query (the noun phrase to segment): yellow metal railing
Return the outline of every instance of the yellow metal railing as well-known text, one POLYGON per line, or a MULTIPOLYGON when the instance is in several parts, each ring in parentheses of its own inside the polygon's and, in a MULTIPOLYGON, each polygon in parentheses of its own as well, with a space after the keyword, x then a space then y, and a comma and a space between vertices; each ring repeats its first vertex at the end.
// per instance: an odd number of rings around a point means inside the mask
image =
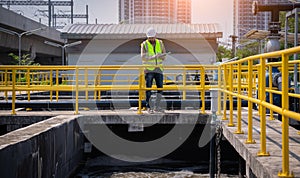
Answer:
MULTIPOLYGON (((289 58, 292 54, 300 52, 300 47, 296 47, 290 49, 252 56, 236 61, 232 61, 221 65, 220 73, 224 76, 219 78, 220 91, 229 98, 229 122, 228 126, 235 126, 233 119, 233 97, 237 97, 237 129, 236 133, 239 134, 244 133, 241 129, 241 100, 248 101, 248 134, 246 143, 250 144, 255 143, 252 136, 252 116, 253 103, 257 105, 259 109, 260 123, 260 149, 258 152, 258 156, 268 156, 269 154, 266 147, 266 109, 270 110, 270 119, 274 119, 273 113, 275 112, 282 115, 282 169, 278 174, 279 177, 293 177, 293 175, 290 171, 289 166, 289 118, 300 121, 300 111, 291 111, 289 108, 289 97, 300 98, 300 94, 293 93, 289 86, 289 74, 294 73, 294 64, 298 65, 297 69, 299 74, 300 60, 289 61, 289 58), (282 91, 280 91, 276 88, 272 87, 272 67, 277 67, 280 71, 282 75, 282 91), (275 105, 272 98, 275 93, 281 97, 281 107, 275 105), (281 62, 266 63, 267 58, 281 58, 281 62), (266 73, 269 73, 269 86, 266 88, 266 73), (243 92, 243 83, 246 82, 245 88, 247 88, 248 92, 243 92), (269 93, 269 101, 266 100, 266 93, 269 93)), ((224 100, 224 112, 223 119, 227 119, 226 100, 224 100)))
MULTIPOLYGON (((75 106, 75 114, 78 114, 79 107, 78 103, 80 99, 79 92, 85 92, 85 100, 93 99, 94 100, 101 100, 101 91, 123 91, 121 90, 135 91, 139 91, 138 109, 138 113, 141 114, 142 108, 142 101, 144 98, 144 92, 147 90, 158 90, 154 84, 152 88, 145 88, 144 70, 142 66, 102 66, 98 67, 94 66, 0 66, 0 92, 4 92, 5 99, 8 100, 8 92, 11 92, 12 102, 12 114, 16 114, 15 107, 16 96, 17 92, 27 92, 28 100, 29 102, 32 92, 40 91, 50 91, 49 101, 55 98, 57 102, 59 99, 59 92, 65 91, 74 92, 75 106), (89 92, 95 92, 91 99, 89 92), (51 94, 55 93, 54 97, 51 94)), ((201 112, 205 113, 205 91, 208 91, 212 87, 218 88, 217 82, 210 82, 204 77, 212 74, 212 70, 218 70, 218 66, 208 66, 205 68, 202 66, 191 65, 187 66, 165 66, 164 75, 164 86, 161 90, 173 90, 182 91, 182 100, 186 99, 186 92, 194 90, 200 93, 199 98, 202 102, 201 112), (177 79, 178 75, 182 78, 177 79), (199 79, 194 80, 195 76, 199 79)))
MULTIPOLYGON (((174 90, 182 92, 182 100, 187 99, 187 91, 198 91, 201 102, 201 112, 205 113, 205 93, 212 88, 218 88, 218 114, 223 116, 223 120, 229 120, 228 127, 237 127, 236 134, 243 134, 241 119, 242 101, 248 102, 248 117, 247 138, 246 143, 251 144, 255 143, 252 133, 253 129, 253 104, 257 105, 259 110, 261 135, 260 133, 260 149, 257 154, 260 156, 268 156, 266 144, 266 109, 270 110, 270 119, 274 119, 274 111, 282 116, 282 170, 279 174, 280 177, 287 177, 292 176, 289 167, 289 155, 288 138, 289 134, 288 125, 288 117, 300 121, 300 111, 296 112, 289 110, 289 97, 300 98, 300 94, 293 93, 288 87, 289 85, 288 75, 294 72, 294 65, 300 65, 300 60, 289 61, 288 58, 292 54, 300 52, 300 47, 248 57, 237 61, 233 61, 216 66, 210 65, 165 66, 164 75, 164 84, 163 88, 159 90, 169 91, 174 90), (282 74, 282 91, 278 91, 278 89, 273 87, 271 77, 268 82, 270 87, 266 87, 266 74, 272 75, 272 67, 278 67, 282 74), (274 105, 271 97, 275 94, 281 95, 282 101, 281 107, 274 105), (266 63, 267 58, 276 58, 281 56, 281 62, 266 63), (237 119, 234 123, 234 101, 237 101, 237 119), (266 100, 266 92, 269 92, 269 101, 266 100), (229 107, 226 107, 228 101, 229 107), (194 80, 197 76, 198 80, 194 80)), ((144 99, 146 90, 157 90, 155 86, 148 88, 145 87, 144 70, 142 66, 0 66, 0 92, 3 92, 5 100, 8 100, 8 96, 11 96, 12 106, 12 114, 16 114, 15 105, 17 92, 27 92, 28 102, 33 91, 50 91, 50 101, 55 98, 57 102, 60 98, 59 92, 66 91, 75 92, 75 114, 79 114, 79 100, 101 100, 101 91, 138 91, 138 114, 142 114, 142 100, 144 99), (84 92, 84 98, 79 96, 79 92, 84 92), (89 92, 93 92, 93 96, 89 96, 89 92), (55 96, 51 95, 55 92, 55 96)))

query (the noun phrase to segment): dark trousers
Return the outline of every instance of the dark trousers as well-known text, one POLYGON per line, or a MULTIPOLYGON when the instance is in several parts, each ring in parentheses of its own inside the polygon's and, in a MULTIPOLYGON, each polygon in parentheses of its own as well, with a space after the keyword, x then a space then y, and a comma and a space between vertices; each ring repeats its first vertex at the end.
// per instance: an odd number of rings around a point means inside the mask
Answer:
MULTIPOLYGON (((145 74, 146 87, 149 88, 151 88, 153 83, 153 79, 155 79, 156 84, 157 88, 163 88, 163 75, 162 73, 154 72, 149 72, 145 74)), ((146 107, 149 108, 150 108, 150 99, 152 92, 151 90, 147 90, 146 93, 146 107)), ((158 90, 156 99, 155 106, 158 106, 161 99, 162 90, 158 90)))

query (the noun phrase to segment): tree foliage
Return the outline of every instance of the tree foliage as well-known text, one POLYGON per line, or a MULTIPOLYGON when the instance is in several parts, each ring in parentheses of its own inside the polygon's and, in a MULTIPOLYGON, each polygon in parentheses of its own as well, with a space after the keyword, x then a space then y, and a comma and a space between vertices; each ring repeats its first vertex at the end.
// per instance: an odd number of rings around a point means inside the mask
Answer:
MULTIPOLYGON (((294 15, 292 18, 291 16, 288 20, 288 32, 293 33, 294 33, 295 29, 295 20, 294 15)), ((283 29, 284 31, 285 27, 285 21, 286 13, 288 12, 282 11, 281 11, 279 16, 279 20, 281 23, 281 29, 283 29)), ((298 21, 298 26, 300 27, 300 23, 298 21)), ((298 29, 298 33, 300 32, 300 28, 299 28, 298 29)))
POLYGON ((216 56, 217 54, 217 61, 222 61, 223 58, 231 58, 231 50, 226 48, 227 47, 225 47, 221 45, 219 47, 218 45, 218 50, 216 56))
POLYGON ((25 54, 21 56, 21 59, 19 59, 19 56, 14 54, 15 53, 10 53, 7 55, 13 59, 11 62, 13 65, 39 65, 39 63, 35 63, 34 60, 33 61, 30 57, 30 54, 25 54))
MULTIPOLYGON (((241 58, 239 59, 254 55, 259 54, 260 50, 260 43, 258 42, 251 42, 253 43, 249 43, 246 45, 239 45, 241 46, 237 48, 236 53, 236 57, 241 58)), ((229 49, 223 46, 219 46, 218 48, 217 55, 217 61, 222 61, 223 58, 232 58, 231 53, 232 52, 231 49, 229 49)), ((247 43, 247 42, 248 41, 244 42, 247 43)))
POLYGON ((243 58, 254 55, 259 54, 260 45, 259 42, 252 42, 254 43, 250 43, 237 49, 236 54, 236 56, 240 58, 240 59, 243 58))

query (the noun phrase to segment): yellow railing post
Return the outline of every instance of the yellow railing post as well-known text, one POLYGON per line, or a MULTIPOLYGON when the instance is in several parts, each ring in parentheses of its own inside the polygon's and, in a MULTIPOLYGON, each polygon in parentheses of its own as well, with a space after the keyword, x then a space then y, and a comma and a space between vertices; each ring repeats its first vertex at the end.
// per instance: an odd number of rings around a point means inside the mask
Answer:
POLYGON ((95 69, 94 78, 95 78, 94 81, 94 101, 98 100, 97 99, 97 92, 96 88, 98 84, 98 80, 97 69, 95 69))
MULTIPOLYGON (((8 72, 6 68, 5 73, 5 86, 8 86, 8 81, 9 83, 8 78, 8 72)), ((8 101, 8 94, 6 89, 5 94, 5 100, 8 101)))
POLYGON ((94 88, 94 98, 95 102, 97 98, 97 91, 95 87, 94 88))
MULTIPOLYGON (((22 78, 21 74, 22 76, 22 71, 20 70, 18 70, 16 76, 18 73, 18 81, 16 81, 16 85, 22 85, 22 79, 20 78, 22 78)), ((22 94, 20 90, 19 91, 20 96, 22 94)))
MULTIPOLYGON (((224 95, 223 98, 224 96, 223 101, 223 116, 222 120, 227 120, 227 116, 226 118, 227 114, 226 112, 227 110, 227 105, 226 107, 227 103, 227 93, 224 92, 223 95, 224 95)), ((224 85, 223 89, 226 90, 227 90, 227 82, 228 76, 227 72, 226 65, 224 65, 224 70, 223 68, 224 73, 223 84, 224 85)))
POLYGON ((101 99, 101 90, 98 90, 98 101, 102 100, 101 99))
MULTIPOLYGON (((241 134, 245 133, 243 132, 241 126, 242 128, 241 119, 242 121, 241 114, 241 99, 242 98, 238 97, 237 106, 237 130, 234 132, 237 134, 241 134)), ((238 89, 238 94, 241 95, 241 72, 242 74, 241 69, 241 63, 238 63, 238 72, 237 76, 238 74, 237 79, 238 84, 237 91, 238 89)))
POLYGON ((50 69, 50 92, 49 90, 50 94, 50 101, 54 100, 53 99, 53 89, 52 91, 53 87, 52 89, 53 85, 53 71, 54 70, 50 69))
POLYGON ((79 97, 78 99, 79 95, 79 78, 78 74, 79 75, 78 67, 77 65, 75 70, 76 72, 75 76, 76 80, 76 86, 75 91, 76 89, 75 94, 76 92, 75 96, 76 94, 75 98, 76 102, 75 100, 75 113, 76 115, 79 114, 79 97))
MULTIPOLYGON (((98 72, 98 77, 97 75, 98 79, 98 84, 100 87, 101 83, 101 72, 102 74, 101 68, 98 72)), ((98 101, 102 100, 101 99, 101 90, 98 90, 98 101)))
MULTIPOLYGON (((30 88, 30 68, 27 68, 26 77, 27 83, 27 87, 30 88)), ((27 93, 27 98, 29 102, 30 100, 30 90, 28 90, 27 93)))
MULTIPOLYGON (((261 64, 259 64, 258 67, 257 71, 258 69, 258 87, 257 85, 258 89, 257 87, 258 95, 258 96, 256 97, 261 98, 261 91, 260 93, 261 88, 259 88, 261 85, 261 77, 259 76, 263 76, 261 74, 261 64)), ((261 108, 259 104, 258 105, 258 115, 261 115, 261 108)))
MULTIPOLYGON (((269 90, 272 90, 272 77, 273 79, 272 74, 272 66, 269 66, 269 82, 268 80, 269 84, 269 90)), ((269 100, 270 104, 273 104, 273 93, 271 92, 269 92, 269 100)), ((268 110, 270 111, 270 116, 269 120, 274 120, 273 111, 272 109, 268 110)))
POLYGON ((219 64, 218 69, 218 108, 217 115, 220 115, 221 113, 221 90, 220 92, 221 86, 221 67, 219 64))
MULTIPOLYGON (((36 72, 32 72, 33 85, 36 85, 37 82, 35 78, 35 75, 37 75, 36 72)), ((36 76, 36 78, 37 78, 37 77, 36 76)))
POLYGON ((85 90, 86 88, 85 94, 85 98, 87 102, 88 98, 88 71, 86 67, 85 70, 84 74, 85 84, 85 90))
MULTIPOLYGON (((236 125, 233 122, 233 96, 231 95, 229 95, 229 108, 230 106, 229 110, 230 108, 229 120, 228 127, 233 127, 236 125)), ((230 92, 233 92, 233 64, 230 64, 229 75, 228 79, 229 81, 229 88, 230 92)))
MULTIPOLYGON (((144 69, 143 67, 142 76, 142 88, 143 86, 142 95, 142 100, 145 100, 146 98, 146 92, 145 88, 146 84, 145 77, 144 69)), ((146 107, 143 107, 142 110, 146 110, 146 107)))
POLYGON ((144 75, 143 67, 140 67, 139 70, 139 84, 138 82, 139 86, 139 92, 138 90, 139 95, 138 106, 138 110, 137 114, 142 114, 142 107, 143 91, 144 87, 143 83, 144 77, 143 73, 144 75))
POLYGON ((201 77, 200 82, 201 80, 201 90, 202 88, 201 94, 202 108, 201 106, 202 113, 205 113, 205 71, 204 67, 199 68, 201 69, 201 77))
POLYGON ((266 151, 266 109, 261 103, 266 100, 266 71, 265 73, 266 67, 266 62, 265 58, 260 58, 261 67, 260 68, 260 84, 259 89, 260 87, 260 99, 259 97, 260 103, 260 107, 259 105, 260 111, 260 127, 261 131, 260 136, 260 151, 256 154, 259 156, 267 156, 271 155, 266 151))
POLYGON ((15 107, 16 93, 15 86, 16 88, 15 84, 16 86, 16 71, 13 67, 12 72, 12 111, 11 113, 12 115, 16 115, 15 107))
MULTIPOLYGON (((252 116, 253 104, 252 102, 248 100, 248 133, 247 140, 244 142, 247 144, 252 144, 256 142, 253 139, 253 120, 252 116)), ((252 60, 248 60, 248 98, 252 98, 253 93, 253 62, 252 60)))
MULTIPOLYGON (((57 68, 56 70, 56 86, 58 89, 59 81, 59 72, 57 68)), ((56 91, 56 100, 58 103, 59 92, 57 88, 56 91)))
POLYGON ((183 84, 183 92, 182 90, 183 94, 183 100, 186 100, 186 89, 185 91, 186 85, 186 70, 184 67, 183 72, 183 76, 182 80, 183 84))
MULTIPOLYGON (((21 77, 22 79, 21 74, 22 73, 21 70, 18 70, 16 73, 17 76, 18 74, 18 82, 16 82, 16 86, 17 85, 23 84, 22 83, 21 77)), ((22 91, 18 91, 20 92, 22 91)), ((20 94, 21 94, 22 93, 20 93, 20 94)))
MULTIPOLYGON (((283 114, 282 115, 282 171, 278 173, 278 176, 281 177, 293 177, 293 173, 290 173, 289 166, 289 118, 283 114)), ((282 111, 288 110, 289 109, 288 92, 289 87, 288 78, 288 55, 282 54, 282 111)))

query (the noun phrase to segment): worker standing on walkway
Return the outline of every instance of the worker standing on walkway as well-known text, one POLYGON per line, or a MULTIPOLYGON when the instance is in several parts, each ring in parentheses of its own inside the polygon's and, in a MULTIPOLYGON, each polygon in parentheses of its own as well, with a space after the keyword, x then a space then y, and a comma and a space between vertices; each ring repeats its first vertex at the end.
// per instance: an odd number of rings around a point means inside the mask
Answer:
MULTIPOLYGON (((147 31, 146 35, 148 39, 141 43, 141 55, 144 68, 146 85, 147 88, 151 88, 153 83, 153 79, 155 79, 155 81, 157 88, 163 88, 163 61, 165 60, 166 56, 166 51, 163 43, 162 40, 156 39, 156 33, 155 29, 151 27, 147 31)), ((163 112, 163 111, 160 107, 160 101, 162 97, 162 90, 158 90, 157 92, 156 99, 154 106, 154 108, 151 108, 150 104, 151 90, 147 90, 146 93, 146 105, 148 113, 152 113, 155 111, 159 112, 163 112)))

